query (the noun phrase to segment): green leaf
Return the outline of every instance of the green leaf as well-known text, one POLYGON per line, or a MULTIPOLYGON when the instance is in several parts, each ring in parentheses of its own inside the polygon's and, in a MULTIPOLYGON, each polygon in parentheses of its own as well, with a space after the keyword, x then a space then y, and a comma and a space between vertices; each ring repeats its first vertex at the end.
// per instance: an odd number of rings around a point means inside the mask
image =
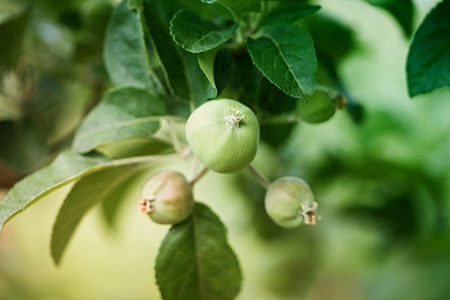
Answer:
MULTIPOLYGON (((291 97, 287 95, 271 83, 264 77, 260 75, 260 78, 257 84, 258 84, 257 92, 255 96, 256 101, 255 105, 260 109, 262 114, 265 116, 283 115, 296 109, 297 103, 296 99, 291 97)), ((265 119, 263 116, 261 120, 265 119)))
POLYGON ((217 216, 204 204, 196 203, 193 214, 188 220, 173 226, 162 242, 156 261, 156 277, 163 299, 167 300, 176 299, 194 299, 205 300, 209 299, 220 300, 234 299, 240 290, 242 277, 237 259, 227 241, 226 229, 217 216))
POLYGON ((218 48, 212 50, 198 54, 197 58, 198 60, 199 65, 201 69, 207 78, 211 85, 215 89, 217 94, 217 89, 215 84, 214 75, 214 70, 215 58, 219 50, 218 48))
POLYGON ((116 228, 120 210, 124 201, 130 197, 139 197, 142 188, 152 172, 152 167, 162 161, 160 156, 159 160, 155 157, 152 164, 146 164, 144 168, 135 169, 136 171, 130 176, 115 187, 108 196, 106 196, 100 205, 101 213, 107 227, 112 230, 116 228))
MULTIPOLYGON (((109 157, 116 159, 139 156, 148 156, 162 154, 175 153, 173 142, 168 134, 164 134, 162 125, 158 132, 150 137, 141 137, 131 138, 98 146, 95 150, 109 157)), ((170 125, 166 125, 167 128, 170 125)))
POLYGON ((217 91, 211 84, 208 79, 203 72, 199 65, 196 55, 191 53, 183 52, 183 59, 185 67, 186 77, 187 78, 190 92, 190 98, 193 102, 195 107, 198 107, 208 99, 215 98, 217 95, 217 91))
POLYGON ((124 0, 115 7, 111 15, 106 31, 104 50, 104 59, 107 70, 111 79, 116 85, 123 86, 128 86, 146 89, 156 94, 161 94, 163 90, 162 86, 152 69, 149 60, 144 30, 143 18, 139 10, 129 8, 126 0, 124 0))
POLYGON ((105 196, 101 203, 101 212, 103 217, 106 224, 109 228, 115 228, 116 222, 118 216, 120 205, 125 199, 125 197, 129 192, 129 188, 135 180, 135 176, 130 176, 115 185, 108 195, 105 196))
POLYGON ((76 134, 73 145, 76 150, 80 152, 87 152, 100 145, 132 137, 148 136, 154 133, 159 129, 160 125, 159 121, 165 113, 165 106, 161 100, 144 90, 134 88, 126 87, 113 90, 105 95, 103 100, 85 119, 76 134))
POLYGON ((106 167, 111 163, 110 159, 95 153, 85 155, 81 155, 73 151, 69 150, 62 153, 48 166, 26 177, 15 185, 0 201, 0 230, 7 221, 17 214, 23 211, 32 204, 41 199, 52 192, 68 183, 78 179, 87 174, 101 169, 106 167))
POLYGON ((24 4, 17 1, 14 2, 10 1, 2 1, 0 4, 0 25, 2 25, 16 18, 22 14, 26 9, 27 8, 24 4))
POLYGON ((187 51, 194 53, 204 52, 212 49, 224 43, 231 38, 238 27, 237 23, 233 23, 229 28, 223 29, 211 22, 207 20, 202 19, 196 14, 186 10, 182 10, 175 14, 170 23, 170 33, 177 44, 187 51))
POLYGON ((124 182, 125 182, 137 172, 137 169, 130 166, 120 166, 118 167, 106 169, 86 176, 78 181, 71 189, 59 211, 55 222, 53 228, 51 239, 51 253, 55 264, 59 264, 66 247, 77 227, 86 213, 96 204, 104 200, 113 193, 117 192, 116 189, 124 182))
POLYGON ((244 0, 246 1, 238 0, 202 0, 202 2, 210 4, 217 4, 224 5, 233 11, 236 15, 236 16, 241 18, 251 12, 260 12, 261 8, 261 0, 244 0))
POLYGON ((136 9, 138 10, 142 9, 143 1, 144 0, 128 0, 128 7, 132 9, 136 9))
POLYGON ((293 131, 295 122, 286 123, 286 119, 290 119, 297 106, 299 101, 287 95, 268 81, 265 77, 261 76, 258 85, 257 94, 255 95, 256 101, 256 107, 258 107, 260 111, 260 124, 261 140, 262 140, 276 149, 283 147, 285 145, 285 141, 289 138, 292 131, 293 131))
POLYGON ((184 70, 184 64, 180 52, 184 51, 174 43, 172 38, 169 33, 168 24, 165 24, 162 19, 162 15, 154 4, 148 0, 144 1, 144 15, 148 30, 148 35, 154 46, 159 59, 161 62, 161 68, 170 91, 172 93, 183 99, 189 99, 189 88, 184 70))
MULTIPOLYGON (((195 103, 202 103, 208 99, 216 97, 217 92, 200 69, 194 55, 186 52, 174 42, 169 32, 169 23, 164 22, 165 11, 160 7, 167 2, 162 2, 157 6, 147 0, 144 3, 144 12, 148 27, 149 35, 153 42, 159 59, 161 62, 161 67, 171 92, 183 99, 189 100, 195 103)), ((175 11, 175 6, 170 8, 175 11)), ((176 5, 171 2, 170 5, 176 5)))
POLYGON ((345 24, 340 20, 328 15, 322 14, 317 14, 305 20, 304 24, 307 24, 307 29, 313 40, 316 53, 319 58, 319 61, 323 60, 326 64, 333 65, 337 63, 355 47, 355 35, 351 28, 345 24), (333 44, 333 48, 329 46, 333 44))
POLYGON ((75 151, 71 150, 66 150, 59 155, 50 165, 37 171, 18 182, 0 201, 0 231, 5 223, 17 214, 22 212, 34 203, 69 183, 75 182, 88 175, 108 168, 138 164, 140 163, 146 165, 151 162, 157 161, 170 156, 165 155, 160 156, 156 155, 151 157, 132 157, 114 160, 95 152, 82 155, 75 151))
POLYGON ((413 27, 414 11, 414 4, 412 0, 365 0, 372 5, 378 7, 382 8, 392 15, 400 25, 404 34, 407 36, 411 35, 413 27))
POLYGON ((16 64, 21 53, 22 41, 27 26, 30 13, 31 10, 29 6, 26 6, 21 3, 16 3, 5 2, 0 5, 0 43, 1 47, 0 56, 0 67, 13 68, 16 64))
POLYGON ((308 33, 304 30, 292 25, 286 24, 282 26, 270 27, 265 27, 263 32, 257 39, 249 38, 247 43, 249 52, 254 63, 267 79, 288 95, 295 98, 303 98, 305 94, 311 95, 315 91, 316 81, 315 74, 317 66, 316 58, 313 43, 308 33))
POLYGON ((406 67, 409 95, 412 97, 421 94, 427 93, 441 87, 450 86, 450 1, 446 0, 438 4, 426 17, 416 32, 409 50, 406 67))
POLYGON ((294 23, 318 11, 321 7, 316 5, 312 5, 303 3, 292 3, 288 2, 288 4, 275 9, 267 14, 263 19, 262 26, 266 26, 270 25, 271 26, 280 25, 288 23, 294 23))

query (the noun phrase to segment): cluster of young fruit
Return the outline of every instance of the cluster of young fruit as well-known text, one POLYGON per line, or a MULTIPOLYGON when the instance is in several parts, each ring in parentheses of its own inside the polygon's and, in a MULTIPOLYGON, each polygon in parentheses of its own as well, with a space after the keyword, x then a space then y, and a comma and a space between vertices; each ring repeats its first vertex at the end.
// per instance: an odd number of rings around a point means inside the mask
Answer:
MULTIPOLYGON (((266 188, 265 205, 266 212, 275 223, 283 227, 293 227, 302 224, 315 224, 317 206, 312 191, 305 181, 296 177, 282 177, 270 183, 261 177, 250 165, 257 152, 259 140, 259 126, 257 118, 250 108, 237 101, 229 99, 207 101, 190 115, 186 125, 186 138, 193 152, 208 169, 221 173, 233 173, 249 167, 266 188)), ((140 212, 149 215, 152 220, 161 224, 176 224, 188 218, 194 208, 194 199, 192 191, 192 182, 188 182, 184 175, 176 171, 161 171, 149 179, 142 190, 142 199, 140 203, 140 212)))

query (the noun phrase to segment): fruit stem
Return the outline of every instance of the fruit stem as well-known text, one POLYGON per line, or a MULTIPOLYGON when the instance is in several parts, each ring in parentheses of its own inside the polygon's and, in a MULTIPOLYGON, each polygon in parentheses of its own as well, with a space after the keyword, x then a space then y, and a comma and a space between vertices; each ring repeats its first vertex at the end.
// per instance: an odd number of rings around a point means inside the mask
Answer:
POLYGON ((249 170, 263 186, 267 189, 269 188, 270 184, 271 183, 252 166, 250 164, 248 167, 249 170))
POLYGON ((190 185, 192 186, 209 170, 207 167, 205 167, 190 181, 190 185))

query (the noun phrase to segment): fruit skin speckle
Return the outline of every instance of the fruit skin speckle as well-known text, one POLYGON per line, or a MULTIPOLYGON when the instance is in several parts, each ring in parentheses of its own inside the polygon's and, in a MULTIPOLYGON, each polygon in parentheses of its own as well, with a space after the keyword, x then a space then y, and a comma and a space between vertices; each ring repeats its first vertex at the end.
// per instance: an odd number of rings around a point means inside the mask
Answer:
POLYGON ((186 135, 188 142, 196 156, 209 168, 214 171, 221 173, 231 173, 239 171, 248 166, 254 158, 257 151, 259 140, 259 126, 257 118, 250 108, 237 101, 229 99, 221 99, 207 102, 195 110, 188 119, 186 126, 186 135))

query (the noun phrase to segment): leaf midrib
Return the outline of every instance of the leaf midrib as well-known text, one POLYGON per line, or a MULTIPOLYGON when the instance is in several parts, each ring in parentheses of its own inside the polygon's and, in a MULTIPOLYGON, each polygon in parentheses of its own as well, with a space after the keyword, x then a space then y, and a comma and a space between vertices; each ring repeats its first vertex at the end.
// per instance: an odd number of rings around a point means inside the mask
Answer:
POLYGON ((194 241, 194 253, 196 260, 198 263, 197 271, 198 281, 198 285, 199 293, 201 297, 201 299, 206 299, 206 291, 203 282, 202 274, 201 269, 202 269, 200 261, 200 257, 199 248, 198 243, 199 245, 199 239, 197 231, 197 226, 196 214, 195 210, 192 216, 193 233, 194 241))
POLYGON ((91 130, 86 131, 79 134, 77 139, 83 139, 87 137, 95 134, 99 132, 108 130, 116 128, 125 127, 142 123, 149 122, 159 121, 164 118, 162 117, 164 116, 149 116, 151 117, 136 118, 129 120, 122 121, 110 124, 107 124, 103 126, 97 127, 91 130))
MULTIPOLYGON (((228 36, 230 29, 233 33, 233 27, 236 27, 236 24, 233 24, 231 27, 223 30, 219 29, 216 29, 205 34, 203 34, 201 38, 197 40, 189 47, 188 47, 191 51, 195 51, 192 48, 198 47, 196 46, 207 39, 206 38, 210 37, 214 35, 218 35, 220 37, 220 41, 222 41, 224 37, 224 34, 220 34, 220 33, 224 33, 226 32, 228 36)), ((211 46, 206 47, 207 50, 218 46, 216 45, 213 47, 209 47, 211 46)), ((201 51, 199 52, 203 52, 205 51, 201 51)), ((218 42, 214 43, 215 44, 218 42)))
POLYGON ((289 63, 288 63, 281 50, 279 43, 274 39, 270 36, 266 35, 264 35, 260 38, 266 38, 271 42, 272 42, 277 49, 281 58, 282 58, 288 68, 289 72, 296 83, 302 94, 304 96, 305 93, 299 82, 296 77, 295 74, 291 68, 289 63))

